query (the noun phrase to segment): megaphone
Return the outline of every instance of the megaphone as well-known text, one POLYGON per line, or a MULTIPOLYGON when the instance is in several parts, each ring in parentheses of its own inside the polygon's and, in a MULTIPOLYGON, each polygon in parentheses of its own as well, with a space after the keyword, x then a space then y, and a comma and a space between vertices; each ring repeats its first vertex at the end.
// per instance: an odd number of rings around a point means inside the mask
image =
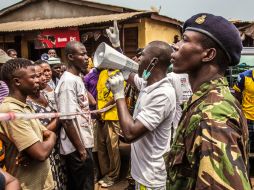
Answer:
POLYGON ((95 67, 101 69, 113 69, 124 70, 128 70, 131 72, 137 72, 139 67, 138 63, 127 57, 121 53, 112 48, 108 45, 106 43, 102 42, 97 48, 95 52, 93 62, 95 67))

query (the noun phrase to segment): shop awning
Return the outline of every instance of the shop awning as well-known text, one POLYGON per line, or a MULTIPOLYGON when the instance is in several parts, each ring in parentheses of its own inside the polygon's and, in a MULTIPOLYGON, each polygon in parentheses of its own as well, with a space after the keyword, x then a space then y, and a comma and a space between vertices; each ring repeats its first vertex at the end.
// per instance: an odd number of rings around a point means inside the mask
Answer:
POLYGON ((254 39, 254 23, 253 23, 251 24, 250 24, 244 27, 240 28, 238 29, 247 36, 252 37, 250 38, 254 39))
POLYGON ((40 20, 26 21, 20 21, 4 23, 0 23, 0 32, 6 32, 25 31, 39 30, 46 29, 58 28, 67 27, 80 26, 92 24, 101 23, 107 22, 115 20, 126 20, 131 18, 135 18, 139 16, 152 14, 154 12, 146 12, 142 11, 144 12, 132 12, 126 13, 114 14, 95 16, 83 17, 71 18, 51 19, 40 20))

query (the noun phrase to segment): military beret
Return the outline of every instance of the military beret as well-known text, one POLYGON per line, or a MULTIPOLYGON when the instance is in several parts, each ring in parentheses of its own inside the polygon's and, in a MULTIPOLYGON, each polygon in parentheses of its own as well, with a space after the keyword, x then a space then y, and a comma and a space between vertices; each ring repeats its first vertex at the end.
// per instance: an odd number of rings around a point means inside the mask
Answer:
POLYGON ((224 18, 220 16, 216 16, 212 14, 205 13, 202 13, 195 15, 190 18, 184 23, 183 28, 183 32, 187 30, 189 30, 199 32, 209 37, 216 42, 225 53, 229 59, 230 63, 230 67, 238 64, 240 60, 241 53, 242 47, 242 42, 240 36, 240 34, 238 30, 234 25, 224 18))

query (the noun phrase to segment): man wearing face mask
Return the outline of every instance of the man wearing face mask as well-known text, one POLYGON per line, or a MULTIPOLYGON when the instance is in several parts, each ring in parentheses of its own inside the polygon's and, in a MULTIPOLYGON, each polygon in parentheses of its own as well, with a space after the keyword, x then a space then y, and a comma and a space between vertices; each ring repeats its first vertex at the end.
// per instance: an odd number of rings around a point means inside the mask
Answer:
POLYGON ((110 87, 116 101, 120 125, 122 129, 125 140, 131 143, 131 174, 135 181, 136 189, 147 189, 162 190, 166 189, 166 177, 167 175, 163 156, 167 149, 170 143, 170 133, 173 119, 175 112, 176 99, 174 90, 170 83, 169 79, 166 77, 168 68, 170 64, 170 55, 173 50, 167 43, 159 41, 153 41, 146 46, 138 60, 140 65, 139 67, 138 74, 130 73, 127 71, 122 71, 111 77, 108 81, 110 87), (124 95, 124 79, 138 88, 140 92, 134 112, 133 117, 129 114, 124 95))

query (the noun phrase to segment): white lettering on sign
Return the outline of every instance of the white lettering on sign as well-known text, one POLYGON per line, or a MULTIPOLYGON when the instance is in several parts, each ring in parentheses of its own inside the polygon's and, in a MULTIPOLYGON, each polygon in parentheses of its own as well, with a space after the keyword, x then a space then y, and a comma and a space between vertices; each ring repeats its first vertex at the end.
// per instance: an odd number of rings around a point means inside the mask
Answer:
POLYGON ((67 42, 67 38, 62 38, 58 37, 58 42, 67 42))

